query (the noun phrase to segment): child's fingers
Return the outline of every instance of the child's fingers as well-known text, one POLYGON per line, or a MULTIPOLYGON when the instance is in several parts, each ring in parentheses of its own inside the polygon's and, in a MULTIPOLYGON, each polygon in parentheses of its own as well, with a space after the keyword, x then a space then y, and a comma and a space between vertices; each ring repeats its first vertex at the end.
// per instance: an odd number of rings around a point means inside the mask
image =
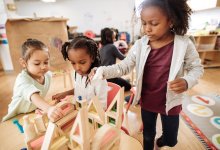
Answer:
POLYGON ((53 95, 52 97, 52 101, 53 100, 57 99, 57 95, 53 95))
POLYGON ((59 116, 60 117, 64 116, 63 115, 61 108, 56 108, 55 110, 55 114, 59 116))
POLYGON ((88 76, 90 81, 92 81, 93 78, 96 72, 97 68, 96 66, 95 68, 91 69, 91 70, 88 76))
POLYGON ((168 82, 168 87, 169 89, 173 89, 181 87, 186 88, 186 81, 184 79, 180 78, 178 79, 176 79, 172 81, 168 82))
POLYGON ((170 90, 178 94, 183 92, 187 89, 186 88, 185 86, 174 86, 176 87, 171 87, 170 90))

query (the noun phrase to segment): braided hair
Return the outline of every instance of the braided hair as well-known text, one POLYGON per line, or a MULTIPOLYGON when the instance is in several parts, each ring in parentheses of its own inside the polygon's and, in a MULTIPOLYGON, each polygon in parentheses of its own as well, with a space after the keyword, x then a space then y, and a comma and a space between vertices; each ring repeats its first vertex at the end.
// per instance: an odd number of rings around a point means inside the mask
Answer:
MULTIPOLYGON (((100 66, 101 62, 100 56, 97 43, 93 40, 92 39, 85 36, 79 36, 77 37, 76 37, 72 40, 64 43, 62 46, 61 52, 63 56, 64 60, 69 60, 68 53, 70 50, 79 49, 85 49, 86 51, 93 60, 94 60, 89 69, 88 72, 90 72, 92 68, 100 66)), ((86 87, 88 83, 89 81, 88 75, 86 81, 86 87)), ((76 71, 75 73, 75 81, 76 79, 76 71)))
POLYGON ((64 60, 69 60, 68 53, 69 50, 72 50, 80 48, 85 49, 86 49, 87 52, 94 61, 91 65, 91 66, 88 72, 90 72, 92 68, 97 67, 99 67, 101 63, 100 56, 97 43, 92 39, 85 36, 79 36, 68 42, 66 42, 62 45, 62 49, 61 50, 64 60))

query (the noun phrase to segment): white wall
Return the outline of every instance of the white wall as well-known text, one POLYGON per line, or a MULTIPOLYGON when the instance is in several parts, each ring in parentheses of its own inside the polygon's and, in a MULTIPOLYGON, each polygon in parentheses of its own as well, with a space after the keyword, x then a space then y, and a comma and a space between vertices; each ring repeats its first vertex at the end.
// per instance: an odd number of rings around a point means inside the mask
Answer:
MULTIPOLYGON (((5 42, 1 44, 0 45, 0 59, 2 66, 5 71, 9 71, 13 70, 13 66, 12 64, 11 57, 9 49, 9 45, 7 43, 7 38, 4 36, 0 36, 0 40, 5 42)), ((5 35, 6 33, 5 26, 4 28, 7 18, 7 12, 5 8, 4 3, 2 0, 0 0, 0 33, 1 35, 5 35)), ((6 1, 8 0, 3 0, 6 1)))
POLYGON ((191 29, 200 29, 204 28, 206 22, 207 22, 212 25, 214 26, 219 23, 220 23, 220 8, 212 8, 214 9, 210 9, 197 11, 194 12, 191 17, 191 29))
POLYGON ((100 34, 100 30, 105 27, 114 27, 119 29, 119 31, 127 31, 131 34, 131 20, 133 12, 134 6, 134 0, 59 0, 55 3, 45 3, 38 1, 34 1, 31 0, 27 1, 16 1, 17 11, 18 15, 29 16, 33 17, 33 13, 36 13, 38 17, 45 17, 54 16, 58 17, 62 16, 68 18, 69 18, 68 25, 73 26, 78 26, 77 32, 83 32, 86 30, 93 30, 95 33, 100 34))
MULTIPOLYGON (((119 29, 119 31, 126 31, 130 33, 132 37, 140 34, 140 23, 134 23, 134 30, 132 30, 132 18, 135 0, 59 0, 55 3, 44 3, 40 1, 32 0, 18 0, 16 2, 18 15, 25 16, 33 17, 33 14, 36 13, 38 17, 46 17, 55 16, 59 17, 61 16, 69 18, 68 25, 73 26, 78 26, 77 32, 83 32, 87 30, 93 30, 96 34, 100 34, 100 30, 105 27, 114 27, 119 29)), ((216 9, 211 9, 200 11, 194 12, 191 18, 190 29, 199 29, 203 28, 206 22, 213 22, 213 20, 220 20, 220 8, 214 8, 216 9)))

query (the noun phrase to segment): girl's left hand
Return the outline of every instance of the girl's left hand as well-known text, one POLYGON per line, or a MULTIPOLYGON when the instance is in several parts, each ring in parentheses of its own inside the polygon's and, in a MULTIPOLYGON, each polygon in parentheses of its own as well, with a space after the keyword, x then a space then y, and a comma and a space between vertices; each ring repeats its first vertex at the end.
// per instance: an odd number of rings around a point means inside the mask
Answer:
POLYGON ((188 86, 188 85, 186 80, 182 78, 177 78, 179 79, 176 79, 172 81, 168 82, 168 89, 169 89, 174 92, 178 94, 179 94, 187 90, 188 86))

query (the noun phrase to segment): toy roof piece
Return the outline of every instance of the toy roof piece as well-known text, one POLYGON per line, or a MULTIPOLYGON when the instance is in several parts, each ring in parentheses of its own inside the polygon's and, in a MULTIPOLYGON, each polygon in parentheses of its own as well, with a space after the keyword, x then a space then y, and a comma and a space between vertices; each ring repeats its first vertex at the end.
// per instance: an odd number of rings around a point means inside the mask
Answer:
POLYGON ((105 120, 105 113, 101 104, 100 101, 99 101, 97 96, 96 96, 92 98, 89 104, 88 109, 88 115, 89 119, 93 120, 95 122, 100 123, 98 124, 103 125, 105 120))
POLYGON ((51 122, 49 122, 48 126, 43 143, 41 149, 42 150, 46 150, 47 148, 47 150, 51 149, 49 150, 61 149, 61 148, 65 150, 66 149, 68 149, 68 144, 69 140, 63 133, 56 125, 57 124, 55 124, 51 122))
POLYGON ((105 122, 108 124, 110 124, 119 129, 121 128, 122 120, 123 107, 124 97, 124 87, 120 89, 112 101, 107 110, 105 113, 105 122))
POLYGON ((83 107, 85 106, 82 102, 82 106, 83 106, 79 111, 76 118, 74 123, 70 132, 70 148, 73 149, 77 149, 75 148, 80 147, 81 150, 89 150, 90 148, 90 134, 89 127, 88 116, 87 107, 83 107))

